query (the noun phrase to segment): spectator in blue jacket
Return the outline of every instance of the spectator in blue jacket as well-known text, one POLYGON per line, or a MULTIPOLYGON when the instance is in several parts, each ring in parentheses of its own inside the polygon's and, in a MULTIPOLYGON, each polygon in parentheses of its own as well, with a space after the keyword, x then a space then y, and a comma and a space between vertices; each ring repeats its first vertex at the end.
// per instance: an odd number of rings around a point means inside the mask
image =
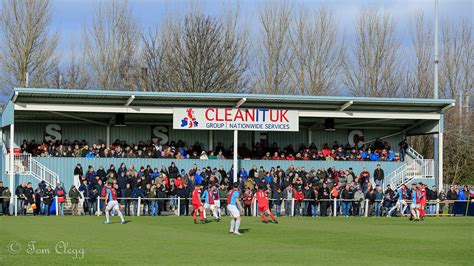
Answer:
POLYGON ((246 171, 244 167, 243 166, 239 172, 238 171, 238 176, 241 176, 243 181, 245 181, 246 180, 248 176, 248 172, 246 171))
POLYGON ((160 174, 158 170, 159 169, 155 167, 153 171, 150 175, 150 176, 152 180, 155 180, 160 174))
POLYGON ((197 184, 200 185, 202 184, 202 176, 200 175, 201 171, 199 170, 194 174, 194 178, 197 184))
POLYGON ((88 180, 89 184, 93 183, 95 179, 96 174, 93 167, 89 165, 88 170, 85 176, 86 180, 88 180))

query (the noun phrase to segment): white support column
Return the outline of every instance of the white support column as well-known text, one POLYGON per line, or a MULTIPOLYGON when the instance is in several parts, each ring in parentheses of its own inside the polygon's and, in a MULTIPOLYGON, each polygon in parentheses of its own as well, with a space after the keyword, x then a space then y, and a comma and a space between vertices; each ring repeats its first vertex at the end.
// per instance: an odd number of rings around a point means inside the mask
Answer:
POLYGON ((434 172, 437 172, 438 188, 438 192, 442 191, 443 185, 443 148, 444 120, 444 115, 442 112, 440 115, 440 119, 438 122, 438 135, 435 135, 435 151, 434 158, 436 162, 437 160, 437 170, 434 172))
POLYGON ((310 127, 308 129, 308 147, 311 145, 312 141, 312 131, 310 127))
POLYGON ((441 132, 437 135, 439 136, 438 141, 438 191, 439 189, 438 193, 443 187, 443 133, 441 132))
POLYGON ((101 214, 100 198, 100 196, 97 196, 97 216, 99 217, 101 214))
POLYGON ((181 203, 180 205, 181 201, 181 199, 179 196, 177 200, 178 206, 177 207, 178 215, 176 216, 182 216, 180 215, 181 209, 181 205, 180 207, 181 203))
POLYGON ((107 125, 106 128, 106 147, 109 147, 111 143, 110 144, 111 133, 111 129, 110 125, 107 125))
POLYGON ((237 163, 238 161, 238 130, 234 130, 234 134, 233 151, 233 170, 234 168, 233 175, 233 182, 237 182, 237 174, 239 170, 238 167, 237 163))
POLYGON ((55 196, 55 207, 56 205, 55 211, 55 215, 58 216, 59 216, 59 205, 58 198, 59 197, 55 196))
POLYGON ((208 142, 209 142, 208 144, 209 150, 213 150, 214 149, 213 144, 213 134, 214 136, 213 132, 214 132, 213 130, 209 130, 209 138, 208 142))
POLYGON ((139 197, 138 200, 137 212, 137 216, 140 216, 141 208, 141 197, 139 197))
POLYGON ((365 201, 364 216, 367 217, 368 217, 368 211, 369 201, 367 198, 365 201))
POLYGON ((10 190, 12 192, 12 196, 10 201, 13 202, 13 197, 16 187, 15 189, 14 178, 14 124, 11 124, 10 127, 10 143, 9 148, 10 152, 10 156, 9 161, 10 159, 9 166, 10 164, 9 171, 10 180, 9 184, 10 190))

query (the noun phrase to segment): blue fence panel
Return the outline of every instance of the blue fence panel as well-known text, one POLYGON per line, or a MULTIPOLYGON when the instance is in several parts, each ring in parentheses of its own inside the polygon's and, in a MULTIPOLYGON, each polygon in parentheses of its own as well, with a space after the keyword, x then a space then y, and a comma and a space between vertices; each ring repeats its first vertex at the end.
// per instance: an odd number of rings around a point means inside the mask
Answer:
MULTIPOLYGON (((183 169, 187 172, 195 163, 201 169, 208 166, 212 168, 222 166, 229 172, 232 164, 232 160, 202 160, 184 159, 180 160, 170 159, 145 159, 133 158, 135 159, 121 158, 34 158, 52 170, 59 174, 60 180, 68 190, 73 183, 73 172, 75 167, 79 162, 82 166, 85 174, 89 165, 91 165, 96 169, 102 165, 107 170, 113 163, 117 169, 123 161, 129 167, 132 163, 137 170, 142 166, 150 165, 153 168, 161 169, 162 165, 169 166, 174 161, 179 170, 183 169)), ((377 162, 333 161, 296 161, 262 160, 240 160, 239 165, 244 167, 249 171, 254 164, 258 167, 263 166, 267 170, 273 167, 279 166, 286 170, 291 165, 298 167, 304 166, 308 172, 313 167, 317 169, 323 166, 327 169, 334 166, 338 169, 347 169, 352 168, 356 174, 360 173, 365 166, 372 173, 378 163, 381 163, 386 175, 402 165, 402 163, 392 162, 377 162)))

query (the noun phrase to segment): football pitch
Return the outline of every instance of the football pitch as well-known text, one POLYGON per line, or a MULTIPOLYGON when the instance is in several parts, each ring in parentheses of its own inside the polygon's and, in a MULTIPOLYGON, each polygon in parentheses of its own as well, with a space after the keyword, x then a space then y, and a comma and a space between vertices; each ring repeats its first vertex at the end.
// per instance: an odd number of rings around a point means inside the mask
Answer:
POLYGON ((225 218, 221 221, 194 225, 191 217, 127 217, 129 223, 121 225, 118 217, 111 217, 112 225, 103 225, 104 217, 0 217, 0 265, 68 265, 72 264, 129 265, 174 265, 178 264, 199 265, 379 265, 407 265, 411 264, 440 265, 474 265, 474 219, 466 217, 462 218, 429 218, 423 222, 410 222, 405 218, 345 218, 341 217, 309 218, 279 218, 279 224, 263 224, 257 217, 243 217, 241 228, 242 236, 228 235, 230 218, 225 218))

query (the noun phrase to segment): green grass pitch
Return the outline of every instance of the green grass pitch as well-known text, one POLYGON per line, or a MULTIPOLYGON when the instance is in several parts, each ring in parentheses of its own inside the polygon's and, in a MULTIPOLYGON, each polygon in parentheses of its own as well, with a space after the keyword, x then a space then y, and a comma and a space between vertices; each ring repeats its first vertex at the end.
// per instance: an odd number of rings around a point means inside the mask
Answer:
POLYGON ((423 222, 410 222, 405 218, 345 218, 341 217, 311 218, 280 218, 280 224, 263 224, 257 217, 243 217, 241 228, 242 236, 228 235, 229 218, 225 218, 220 222, 194 225, 191 217, 127 217, 129 223, 121 225, 118 217, 111 217, 112 225, 103 225, 104 217, 0 217, 0 265, 49 265, 92 264, 107 265, 174 265, 178 264, 197 265, 408 265, 474 265, 474 218, 429 218, 423 222))

